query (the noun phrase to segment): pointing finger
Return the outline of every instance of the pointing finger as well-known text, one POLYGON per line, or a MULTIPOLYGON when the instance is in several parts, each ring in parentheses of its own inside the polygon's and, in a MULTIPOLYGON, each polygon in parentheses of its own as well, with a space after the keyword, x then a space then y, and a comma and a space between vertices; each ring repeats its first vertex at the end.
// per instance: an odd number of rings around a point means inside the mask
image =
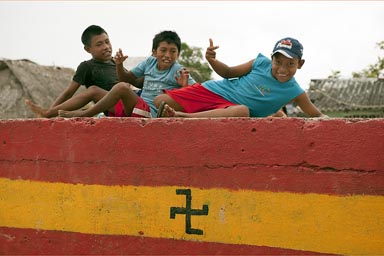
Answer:
POLYGON ((209 39, 210 47, 213 47, 213 40, 211 38, 209 39))

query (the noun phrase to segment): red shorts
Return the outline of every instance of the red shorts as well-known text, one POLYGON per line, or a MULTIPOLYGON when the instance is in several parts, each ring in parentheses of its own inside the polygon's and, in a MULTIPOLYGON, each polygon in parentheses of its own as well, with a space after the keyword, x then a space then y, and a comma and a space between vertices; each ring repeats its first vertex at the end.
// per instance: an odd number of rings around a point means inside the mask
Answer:
POLYGON ((222 97, 210 91, 204 87, 200 84, 197 83, 193 85, 181 88, 182 89, 165 90, 165 92, 184 108, 186 113, 193 113, 205 111, 209 110, 225 108, 238 105, 225 99, 222 97))
POLYGON ((111 117, 140 117, 151 118, 150 107, 141 97, 137 97, 137 102, 133 110, 131 115, 129 116, 124 112, 124 108, 122 100, 120 100, 116 103, 115 108, 115 113, 109 112, 108 110, 108 116, 111 117))

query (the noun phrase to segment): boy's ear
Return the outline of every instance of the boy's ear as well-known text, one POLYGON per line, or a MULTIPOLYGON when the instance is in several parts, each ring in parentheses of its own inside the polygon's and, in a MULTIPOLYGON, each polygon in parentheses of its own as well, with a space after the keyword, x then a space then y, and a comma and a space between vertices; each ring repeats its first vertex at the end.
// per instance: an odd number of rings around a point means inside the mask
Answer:
POLYGON ((90 52, 90 47, 86 45, 84 46, 84 50, 88 52, 89 54, 90 52))
POLYGON ((306 60, 302 59, 299 61, 298 69, 302 69, 300 68, 304 65, 305 61, 306 60))
POLYGON ((154 56, 155 58, 156 54, 156 50, 154 49, 152 49, 152 56, 154 56))

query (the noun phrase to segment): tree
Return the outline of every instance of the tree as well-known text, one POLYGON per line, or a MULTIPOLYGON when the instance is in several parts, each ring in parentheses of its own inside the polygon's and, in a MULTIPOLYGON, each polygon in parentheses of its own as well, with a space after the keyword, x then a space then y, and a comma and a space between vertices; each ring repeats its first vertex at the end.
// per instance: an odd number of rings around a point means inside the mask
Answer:
MULTIPOLYGON (((352 75, 353 78, 363 78, 361 77, 370 78, 375 78, 379 77, 380 72, 384 70, 384 58, 379 56, 378 59, 378 61, 374 64, 368 66, 368 68, 361 70, 363 71, 357 72, 353 72, 352 75)), ((384 50, 384 41, 382 41, 376 44, 378 46, 380 50, 384 50)))
POLYGON ((201 83, 207 80, 213 79, 211 77, 212 71, 209 65, 206 61, 203 61, 203 59, 202 48, 196 47, 192 47, 188 46, 188 44, 183 42, 181 46, 181 50, 179 59, 179 63, 188 69, 191 75, 195 80, 197 82, 201 83))

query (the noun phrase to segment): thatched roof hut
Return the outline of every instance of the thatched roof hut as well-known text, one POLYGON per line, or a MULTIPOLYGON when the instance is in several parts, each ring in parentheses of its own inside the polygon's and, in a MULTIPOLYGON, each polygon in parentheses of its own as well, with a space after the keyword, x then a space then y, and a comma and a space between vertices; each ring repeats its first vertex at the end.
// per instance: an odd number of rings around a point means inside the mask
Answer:
POLYGON ((308 94, 312 102, 324 113, 332 117, 357 118, 367 118, 384 117, 384 79, 370 78, 363 78, 359 79, 321 79, 311 80, 308 94))
POLYGON ((0 59, 0 85, 1 89, 0 98, 0 119, 32 118, 35 116, 29 109, 24 102, 25 98, 31 99, 34 102, 44 107, 49 107, 64 89, 68 86, 72 79, 74 74, 74 70, 69 68, 64 68, 52 66, 41 66, 29 60, 24 59, 20 60, 14 60, 0 59))

